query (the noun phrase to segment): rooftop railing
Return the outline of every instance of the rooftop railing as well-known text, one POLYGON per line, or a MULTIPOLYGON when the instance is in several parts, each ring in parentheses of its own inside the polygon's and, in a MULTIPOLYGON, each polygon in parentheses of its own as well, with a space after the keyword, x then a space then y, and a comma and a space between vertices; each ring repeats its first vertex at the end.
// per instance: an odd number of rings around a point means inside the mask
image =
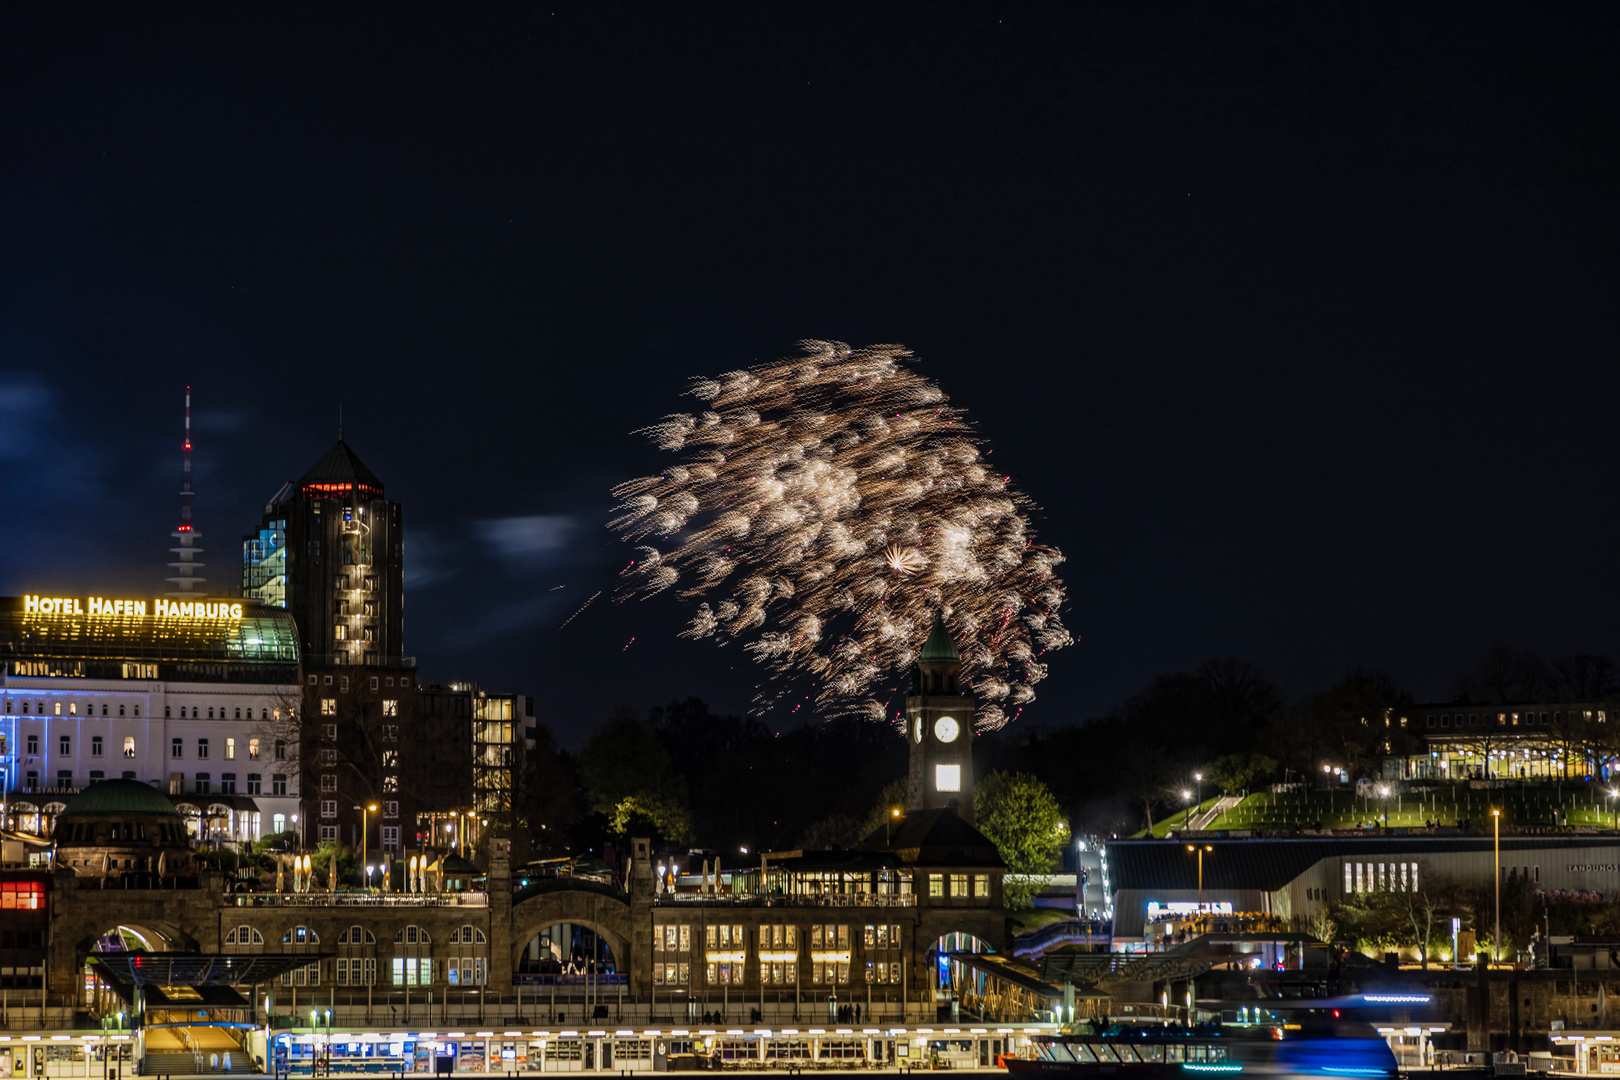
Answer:
POLYGON ((916 896, 911 894, 841 893, 816 894, 757 893, 661 893, 655 899, 656 904, 669 905, 769 906, 774 907, 845 907, 868 908, 902 908, 916 906, 916 896))
POLYGON ((396 908, 452 907, 488 907, 488 894, 481 892, 413 894, 347 893, 311 892, 307 893, 267 893, 233 894, 228 897, 239 907, 373 907, 396 908))

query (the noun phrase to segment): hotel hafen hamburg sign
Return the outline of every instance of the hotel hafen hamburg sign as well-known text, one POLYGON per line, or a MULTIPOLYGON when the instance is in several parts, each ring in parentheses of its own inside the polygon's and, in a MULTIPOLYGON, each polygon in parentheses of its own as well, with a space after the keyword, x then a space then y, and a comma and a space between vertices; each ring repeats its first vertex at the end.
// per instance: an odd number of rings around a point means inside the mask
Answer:
POLYGON ((217 601, 176 601, 157 599, 149 603, 144 600, 110 600, 98 597, 79 598, 26 595, 22 598, 24 614, 57 615, 82 615, 96 617, 152 617, 166 619, 234 620, 243 618, 243 604, 239 602, 217 601))

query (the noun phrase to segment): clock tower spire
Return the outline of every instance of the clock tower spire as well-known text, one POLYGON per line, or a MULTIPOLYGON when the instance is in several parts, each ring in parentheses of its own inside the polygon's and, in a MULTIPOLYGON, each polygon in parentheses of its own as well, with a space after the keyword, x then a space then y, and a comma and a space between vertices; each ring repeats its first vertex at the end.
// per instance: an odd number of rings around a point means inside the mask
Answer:
POLYGON ((960 656, 942 617, 938 615, 921 651, 906 706, 906 736, 911 750, 907 803, 908 811, 952 807, 963 820, 973 824, 974 780, 972 758, 973 721, 976 699, 960 685, 960 656))

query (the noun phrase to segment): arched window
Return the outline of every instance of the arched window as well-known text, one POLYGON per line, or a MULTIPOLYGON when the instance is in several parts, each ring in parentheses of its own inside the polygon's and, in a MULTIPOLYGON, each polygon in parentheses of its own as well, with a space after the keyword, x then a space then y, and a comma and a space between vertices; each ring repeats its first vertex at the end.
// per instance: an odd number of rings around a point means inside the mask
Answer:
POLYGON ((394 944, 431 944, 431 938, 428 931, 415 925, 409 925, 397 932, 394 940, 394 944))
POLYGON ((339 940, 339 945, 356 945, 375 944, 375 937, 369 931, 358 925, 354 925, 343 932, 339 940))
POLYGON ((318 934, 313 930, 304 926, 296 926, 287 932, 282 939, 282 944, 303 945, 318 945, 320 941, 318 934))
POLYGON ((426 930, 415 925, 408 925, 397 932, 394 941, 395 948, 391 966, 391 984, 397 986, 431 985, 434 981, 434 961, 429 957, 431 938, 426 930))
POLYGON ((452 932, 450 939, 450 944, 481 944, 486 943, 486 937, 482 931, 472 925, 465 925, 452 932))
POLYGON ((264 940, 260 932, 248 925, 242 925, 228 932, 224 944, 231 945, 264 945, 264 940))

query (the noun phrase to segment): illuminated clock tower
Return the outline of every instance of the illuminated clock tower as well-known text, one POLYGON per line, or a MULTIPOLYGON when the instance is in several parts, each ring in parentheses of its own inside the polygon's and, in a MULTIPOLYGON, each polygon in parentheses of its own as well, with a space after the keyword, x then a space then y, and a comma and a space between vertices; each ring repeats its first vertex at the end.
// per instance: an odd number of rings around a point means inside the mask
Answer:
POLYGON ((974 779, 972 757, 973 725, 975 698, 960 685, 960 658, 954 642, 942 619, 938 615, 922 649, 914 676, 913 692, 907 696, 906 735, 910 748, 910 761, 907 810, 925 810, 955 805, 959 817, 973 824, 974 779))

